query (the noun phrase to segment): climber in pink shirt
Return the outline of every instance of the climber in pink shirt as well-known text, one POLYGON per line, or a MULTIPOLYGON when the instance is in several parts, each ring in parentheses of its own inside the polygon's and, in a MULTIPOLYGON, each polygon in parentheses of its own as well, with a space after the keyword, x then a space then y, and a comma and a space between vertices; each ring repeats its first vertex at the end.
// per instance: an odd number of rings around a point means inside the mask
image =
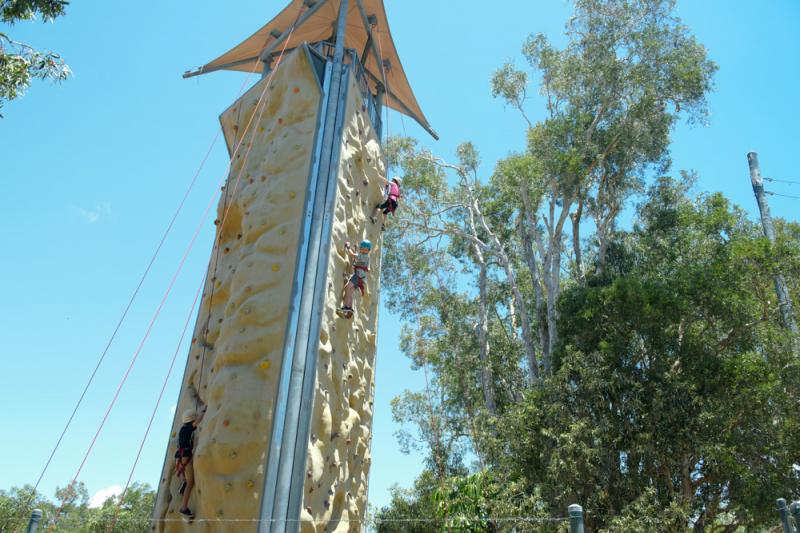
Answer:
POLYGON ((382 226, 381 230, 385 229, 386 214, 394 213, 398 205, 399 196, 401 196, 400 187, 402 181, 399 176, 394 176, 390 182, 384 178, 380 178, 384 183, 386 193, 386 197, 383 203, 376 205, 370 218, 372 223, 375 224, 377 220, 376 216, 380 209, 383 213, 382 226))

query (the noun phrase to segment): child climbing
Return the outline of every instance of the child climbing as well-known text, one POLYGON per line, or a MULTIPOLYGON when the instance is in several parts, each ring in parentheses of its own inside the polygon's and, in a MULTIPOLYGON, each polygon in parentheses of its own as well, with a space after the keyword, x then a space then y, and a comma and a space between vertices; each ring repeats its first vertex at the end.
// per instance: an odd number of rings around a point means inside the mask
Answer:
POLYGON ((202 420, 205 410, 198 417, 197 412, 193 407, 184 411, 182 418, 182 426, 178 434, 178 448, 175 455, 177 477, 184 479, 180 491, 183 496, 182 505, 179 511, 185 517, 189 519, 193 519, 193 513, 189 510, 188 505, 189 500, 194 484, 193 455, 194 440, 195 431, 202 420))
POLYGON ((369 270, 369 255, 372 245, 369 240, 363 240, 359 245, 359 251, 357 254, 348 242, 345 243, 345 251, 350 255, 353 266, 353 274, 343 288, 342 293, 342 308, 335 310, 339 316, 345 318, 352 318, 353 314, 353 294, 356 287, 360 290, 363 297, 365 290, 365 282, 367 274, 369 270))
POLYGON ((377 220, 377 214, 380 209, 383 213, 381 230, 385 230, 385 223, 387 214, 394 214, 398 204, 399 197, 401 196, 400 187, 402 181, 399 176, 394 176, 391 181, 381 177, 385 187, 385 200, 381 203, 376 205, 370 218, 371 222, 375 224, 377 220))

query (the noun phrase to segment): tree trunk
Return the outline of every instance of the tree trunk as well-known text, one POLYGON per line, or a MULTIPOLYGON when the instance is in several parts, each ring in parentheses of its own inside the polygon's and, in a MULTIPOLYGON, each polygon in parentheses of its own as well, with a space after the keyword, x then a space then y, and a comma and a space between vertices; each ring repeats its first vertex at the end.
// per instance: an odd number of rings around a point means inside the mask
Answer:
POLYGON ((525 346, 529 367, 531 372, 529 381, 531 385, 539 378, 538 358, 536 354, 527 307, 523 296, 518 285, 512 264, 497 236, 492 232, 488 225, 469 184, 465 183, 465 188, 469 197, 471 217, 477 217, 483 230, 489 237, 491 241, 491 248, 496 254, 504 269, 513 294, 516 306, 519 311, 523 342, 525 346))
POLYGON ((575 276, 577 280, 582 280, 584 276, 580 237, 580 226, 583 208, 583 200, 579 198, 577 210, 573 213, 570 216, 572 224, 572 234, 573 248, 575 259, 575 276))
POLYGON ((489 359, 488 318, 487 273, 487 266, 479 246, 475 245, 476 252, 480 266, 479 281, 479 323, 478 327, 479 349, 479 353, 481 365, 481 382, 484 399, 487 409, 491 415, 496 416, 496 407, 493 390, 493 379, 491 365, 489 359))
POLYGON ((523 251, 530 274, 534 293, 539 343, 542 350, 542 359, 550 361, 549 342, 549 335, 547 327, 547 321, 546 306, 539 269, 533 247, 531 232, 538 234, 534 218, 531 212, 531 206, 528 191, 524 184, 521 184, 520 189, 522 201, 522 216, 518 226, 523 246, 523 251))

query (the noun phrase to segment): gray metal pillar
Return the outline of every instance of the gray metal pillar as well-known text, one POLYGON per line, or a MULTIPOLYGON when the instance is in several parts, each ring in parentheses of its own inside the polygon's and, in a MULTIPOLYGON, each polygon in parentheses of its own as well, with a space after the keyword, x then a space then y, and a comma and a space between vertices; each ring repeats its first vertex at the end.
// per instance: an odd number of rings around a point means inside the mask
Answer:
POLYGON ((40 521, 42 517, 43 513, 40 509, 34 509, 31 514, 31 517, 26 530, 26 533, 35 533, 38 527, 40 521))
MULTIPOLYGON (((747 156, 752 187, 758 204, 764 233, 771 243, 775 244, 775 234, 772 220, 763 185, 763 180, 760 171, 757 153, 749 152, 747 156)), ((798 329, 794 316, 792 303, 785 280, 779 272, 773 276, 783 324, 797 337, 798 329)), ((794 340, 795 352, 798 350, 796 337, 794 340)))
POLYGON ((786 505, 786 501, 783 497, 776 500, 776 501, 784 533, 793 533, 792 530, 789 519, 789 511, 786 505))
POLYGON ((326 275, 330 246, 330 237, 337 177, 343 115, 343 97, 346 93, 346 79, 343 75, 347 68, 343 61, 348 0, 341 0, 333 59, 328 68, 325 83, 327 90, 324 95, 326 112, 320 127, 321 142, 315 174, 310 178, 314 188, 313 219, 309 222, 304 259, 297 264, 297 269, 302 271, 302 286, 299 291, 296 330, 292 335, 287 335, 279 394, 283 391, 286 399, 284 406, 277 406, 283 413, 284 419, 274 418, 269 460, 267 466, 259 532, 282 533, 298 531, 305 479, 305 465, 316 372, 316 363, 326 275))
POLYGON ((581 506, 577 504, 572 504, 568 506, 568 510, 570 533, 584 533, 584 529, 583 510, 581 506))
POLYGON ((800 533, 800 501, 794 501, 789 505, 790 514, 792 515, 794 522, 795 533, 800 533))

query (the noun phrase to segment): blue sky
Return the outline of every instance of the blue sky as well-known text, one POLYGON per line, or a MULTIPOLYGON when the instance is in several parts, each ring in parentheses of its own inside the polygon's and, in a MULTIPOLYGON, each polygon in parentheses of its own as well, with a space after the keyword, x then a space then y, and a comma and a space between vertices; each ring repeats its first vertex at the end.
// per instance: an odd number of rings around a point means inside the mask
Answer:
MULTIPOLYGON (((246 74, 221 72, 183 81, 179 74, 219 55, 258 28, 284 6, 283 0, 100 2, 72 2, 65 17, 50 25, 26 23, 2 30, 21 41, 60 52, 74 70, 74 78, 58 86, 36 82, 22 99, 5 105, 0 123, 0 180, 6 229, 0 236, 0 278, 5 288, 0 312, 0 384, 4 407, 0 414, 0 489, 35 481, 161 235, 218 129, 217 115, 233 101, 246 74)), ((757 150, 765 176, 800 182, 797 166, 799 109, 796 102, 800 76, 800 4, 792 0, 764 2, 682 0, 677 10, 719 65, 709 128, 681 126, 674 132, 673 169, 695 169, 699 174, 698 190, 720 191, 753 214, 755 207, 747 171, 746 152, 757 150)), ((497 160, 524 146, 523 119, 489 95, 489 76, 507 59, 523 65, 519 50, 529 32, 543 32, 560 44, 570 7, 563 2, 495 1, 385 0, 396 45, 420 104, 442 139, 436 143, 409 119, 391 114, 389 132, 414 135, 440 155, 452 158, 456 144, 471 139, 481 151, 487 175, 497 160)), ((113 485, 124 485, 208 258, 214 227, 207 222, 80 477, 92 494, 113 485)), ((218 141, 186 205, 41 486, 48 495, 71 479, 207 204, 225 176, 226 150, 218 141)), ((422 389, 424 381, 398 350, 398 319, 381 310, 370 500, 376 507, 387 503, 389 485, 408 486, 420 469, 420 457, 399 453, 388 402, 405 388, 422 389)), ((160 470, 186 352, 183 348, 134 478, 155 485, 160 470)), ((797 220, 797 200, 770 196, 773 214, 797 220)), ((774 184, 771 190, 800 197, 800 185, 774 184)), ((540 100, 532 98, 528 110, 534 121, 544 116, 540 100)))

